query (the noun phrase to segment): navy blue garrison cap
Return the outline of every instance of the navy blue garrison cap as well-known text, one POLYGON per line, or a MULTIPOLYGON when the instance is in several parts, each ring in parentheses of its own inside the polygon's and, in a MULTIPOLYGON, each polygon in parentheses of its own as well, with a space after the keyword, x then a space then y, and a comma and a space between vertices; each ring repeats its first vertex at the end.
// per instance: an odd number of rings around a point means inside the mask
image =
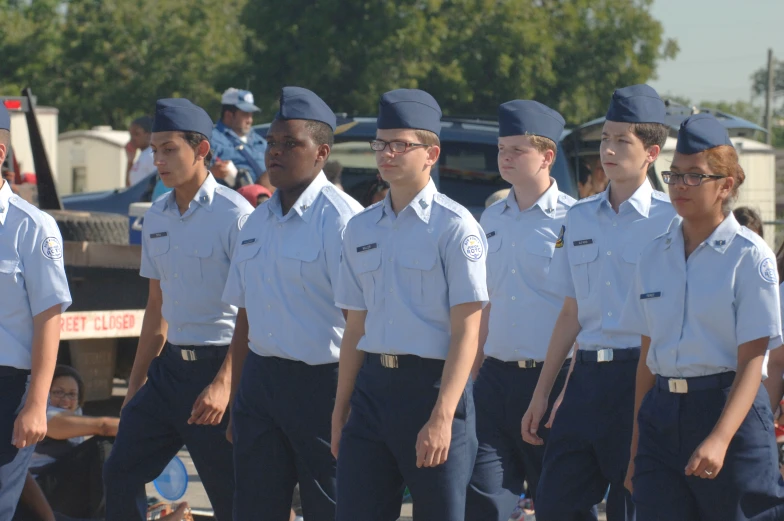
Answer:
POLYGON ((726 129, 713 115, 706 113, 700 113, 688 117, 681 124, 678 134, 676 152, 687 155, 696 154, 711 148, 723 145, 727 145, 732 146, 726 129))
POLYGON ((442 112, 436 100, 429 93, 415 89, 397 89, 386 93, 381 96, 377 121, 377 129, 403 129, 426 130, 440 136, 442 112))
POLYGON ((10 115, 6 107, 2 104, 0 104, 0 129, 10 130, 10 115))
POLYGON ((499 105, 499 136, 503 137, 529 134, 547 138, 557 143, 563 131, 565 123, 564 118, 556 111, 538 102, 530 100, 514 100, 499 105))
POLYGON ((307 89, 299 87, 288 86, 283 88, 280 98, 280 108, 274 119, 285 120, 308 120, 322 122, 329 126, 334 131, 336 127, 336 116, 330 108, 318 95, 307 89))
POLYGON ((666 109, 664 103, 653 88, 645 84, 640 84, 617 89, 613 94, 606 118, 611 121, 629 123, 656 123, 665 124, 666 109))
POLYGON ((205 110, 184 98, 166 98, 157 101, 153 124, 152 132, 178 131, 185 132, 197 132, 205 136, 209 139, 212 134, 213 122, 205 110))

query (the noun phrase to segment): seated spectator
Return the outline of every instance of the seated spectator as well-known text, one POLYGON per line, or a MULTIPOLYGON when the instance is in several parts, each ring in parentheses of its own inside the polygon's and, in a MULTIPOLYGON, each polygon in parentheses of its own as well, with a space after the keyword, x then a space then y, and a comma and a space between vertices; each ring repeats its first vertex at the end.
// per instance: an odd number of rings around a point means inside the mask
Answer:
POLYGON ((746 227, 760 236, 764 238, 763 233, 763 223, 758 213, 754 210, 748 207, 739 207, 732 211, 739 224, 746 227))
POLYGON ((488 197, 485 202, 485 208, 487 208, 496 202, 500 200, 505 199, 508 195, 511 189, 507 188, 506 189, 502 189, 495 192, 488 197))
POLYGON ((389 184, 382 180, 380 176, 377 176, 377 179, 370 184, 367 190, 359 200, 363 207, 367 207, 378 202, 383 200, 386 196, 389 190, 389 184))
POLYGON ((150 147, 151 138, 152 118, 148 116, 143 116, 134 120, 129 127, 129 131, 131 135, 131 140, 127 143, 125 148, 127 156, 126 186, 131 186, 143 180, 157 169, 154 164, 152 150, 150 147), (136 156, 138 150, 139 152, 138 159, 136 156))
POLYGON ((341 179, 342 170, 343 168, 340 162, 336 160, 331 160, 326 162, 323 168, 325 175, 330 182, 337 188, 342 191, 343 191, 341 179))

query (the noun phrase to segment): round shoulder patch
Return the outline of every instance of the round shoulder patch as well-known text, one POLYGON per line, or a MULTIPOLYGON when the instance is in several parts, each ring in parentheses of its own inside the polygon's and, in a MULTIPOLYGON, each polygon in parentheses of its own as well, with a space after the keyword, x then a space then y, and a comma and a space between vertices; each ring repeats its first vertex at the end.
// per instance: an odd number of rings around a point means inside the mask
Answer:
POLYGON ((770 258, 766 258, 760 263, 759 268, 759 272, 761 277, 767 282, 774 284, 776 284, 778 275, 776 262, 770 258))
POLYGON ((240 230, 243 228, 248 219, 250 214, 244 214, 238 221, 238 226, 240 230))
POLYGON ((44 256, 52 260, 58 260, 62 259, 62 246, 60 242, 57 238, 53 237, 48 237, 43 240, 41 245, 41 249, 44 256))
POLYGON ((462 240, 461 247, 462 251, 466 258, 473 261, 481 259, 483 252, 483 246, 481 240, 475 235, 470 235, 462 240))

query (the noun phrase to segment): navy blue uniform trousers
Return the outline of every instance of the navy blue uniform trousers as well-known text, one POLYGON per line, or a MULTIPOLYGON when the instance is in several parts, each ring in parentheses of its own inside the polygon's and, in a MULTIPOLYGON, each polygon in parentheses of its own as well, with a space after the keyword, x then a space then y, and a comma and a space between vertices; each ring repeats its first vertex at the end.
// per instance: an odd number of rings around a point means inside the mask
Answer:
POLYGON ((232 520, 232 501, 234 490, 234 477, 232 461, 232 448, 225 436, 228 420, 226 413, 220 426, 188 425, 193 406, 200 393, 214 380, 224 360, 227 347, 195 347, 197 353, 222 355, 191 361, 184 361, 179 351, 167 343, 161 355, 152 361, 147 375, 148 380, 122 410, 119 430, 111 454, 104 467, 104 483, 106 491, 106 519, 112 521, 137 521, 146 519, 144 485, 158 477, 165 467, 181 448, 186 445, 218 520, 227 521, 232 520))
MULTIPOLYGON (((529 405, 541 372, 541 363, 535 368, 520 368, 516 362, 505 362, 489 357, 483 363, 474 386, 478 451, 468 491, 466 506, 466 521, 508 521, 523 491, 523 482, 527 482, 529 493, 534 499, 542 469, 544 446, 534 446, 523 441, 521 433, 521 421, 529 405)), ((538 432, 539 436, 546 442, 549 432, 544 426, 548 419, 553 403, 561 392, 568 370, 568 360, 558 375, 550 397, 548 408, 538 432)))
POLYGON ((24 404, 26 393, 29 372, 9 367, 3 366, 0 369, 0 521, 10 521, 14 514, 22 491, 34 446, 30 446, 20 450, 15 447, 12 442, 15 421, 24 404))
POLYGON ((299 483, 303 515, 305 519, 316 521, 332 521, 335 516, 336 484, 336 462, 331 453, 331 419, 336 395, 338 363, 311 366, 303 362, 273 357, 264 357, 250 352, 246 358, 238 391, 232 411, 236 490, 234 504, 235 520, 240 521, 260 519, 267 521, 288 521, 295 485, 299 483))
POLYGON ((779 474, 777 452, 768 395, 764 387, 760 387, 751 409, 729 445, 722 468, 714 480, 685 475, 685 469, 692 454, 714 428, 725 406, 735 372, 688 379, 689 393, 670 393, 667 379, 657 377, 657 383, 644 398, 638 414, 639 441, 633 482, 638 521, 784 521, 784 485, 779 474))
POLYGON ((636 371, 640 348, 623 350, 615 350, 615 360, 610 362, 595 362, 595 353, 578 350, 576 365, 568 383, 564 399, 556 415, 544 454, 543 469, 538 488, 535 506, 537 521, 596 521, 594 506, 602 501, 609 486, 609 495, 607 501, 607 521, 634 521, 634 508, 630 493, 623 487, 629 460, 633 417, 636 371))
POLYGON ((399 518, 404 488, 408 485, 413 501, 413 516, 416 521, 463 521, 465 514, 466 490, 474 464, 477 448, 472 383, 469 379, 454 414, 451 443, 446 462, 436 467, 416 468, 416 444, 418 434, 428 421, 438 398, 444 364, 443 360, 426 359, 411 355, 397 356, 398 368, 382 367, 379 355, 367 354, 356 381, 349 418, 342 432, 338 461, 338 491, 337 520, 342 521, 393 521, 399 518))

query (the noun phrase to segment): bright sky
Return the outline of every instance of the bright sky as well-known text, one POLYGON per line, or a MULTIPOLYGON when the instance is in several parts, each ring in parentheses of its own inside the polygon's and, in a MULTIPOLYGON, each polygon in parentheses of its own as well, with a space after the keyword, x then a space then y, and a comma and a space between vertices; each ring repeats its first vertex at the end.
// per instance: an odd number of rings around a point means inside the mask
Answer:
POLYGON ((662 96, 666 94, 686 96, 696 103, 704 101, 750 101, 752 96, 750 76, 758 69, 766 66, 768 48, 772 48, 776 59, 784 61, 784 0, 653 0, 652 15, 663 24, 666 38, 676 38, 681 50, 675 59, 660 63, 657 73, 658 78, 650 83, 662 96))

